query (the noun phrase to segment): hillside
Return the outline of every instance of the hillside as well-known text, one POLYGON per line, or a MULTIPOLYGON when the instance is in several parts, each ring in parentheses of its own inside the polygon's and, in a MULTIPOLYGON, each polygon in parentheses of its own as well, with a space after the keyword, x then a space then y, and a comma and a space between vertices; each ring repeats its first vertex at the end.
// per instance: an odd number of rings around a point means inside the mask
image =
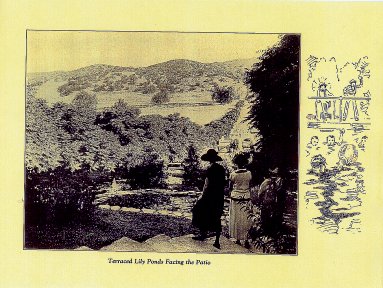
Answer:
POLYGON ((83 90, 90 92, 109 92, 124 91, 139 92, 143 94, 150 94, 160 90, 165 90, 170 93, 189 91, 201 91, 211 89, 213 83, 220 83, 230 85, 241 82, 246 68, 250 68, 252 64, 256 62, 256 58, 236 60, 224 62, 206 63, 182 59, 178 59, 156 64, 146 67, 142 67, 136 68, 97 64, 70 71, 64 71, 28 74, 28 82, 33 86, 39 86, 49 81, 61 82, 57 89, 61 96, 67 96, 73 93, 83 90))
POLYGON ((212 101, 211 92, 214 86, 226 87, 233 87, 237 98, 244 99, 248 92, 243 80, 244 72, 257 62, 257 58, 242 59, 223 62, 205 63, 183 59, 176 59, 144 67, 135 68, 98 64, 85 67, 71 71, 63 71, 39 73, 31 73, 27 75, 28 85, 36 89, 35 97, 46 101, 51 106, 58 102, 71 103, 77 94, 83 91, 97 96, 97 109, 100 111, 107 107, 113 106, 118 100, 122 99, 131 106, 140 108, 142 114, 159 114, 165 116, 174 113, 178 113, 200 124, 205 124, 223 116, 235 103, 228 105, 218 106, 212 101), (165 91, 168 95, 169 103, 160 105, 152 103, 151 99, 158 91, 165 91), (202 112, 207 115, 200 117, 202 112))

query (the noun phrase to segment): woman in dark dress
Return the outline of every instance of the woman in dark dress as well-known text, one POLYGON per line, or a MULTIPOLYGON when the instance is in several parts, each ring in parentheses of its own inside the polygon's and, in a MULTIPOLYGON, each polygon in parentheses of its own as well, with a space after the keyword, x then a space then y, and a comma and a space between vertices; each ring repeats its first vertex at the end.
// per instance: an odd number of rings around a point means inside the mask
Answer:
POLYGON ((209 149, 206 154, 202 155, 201 159, 204 161, 209 161, 212 165, 207 169, 205 183, 203 190, 203 195, 192 209, 193 215, 192 224, 200 229, 200 235, 192 238, 195 240, 199 240, 203 241, 207 236, 207 231, 212 231, 216 232, 216 238, 213 246, 220 249, 220 245, 219 240, 221 232, 221 217, 223 212, 224 200, 224 190, 226 183, 224 167, 215 162, 223 160, 214 149, 209 149))

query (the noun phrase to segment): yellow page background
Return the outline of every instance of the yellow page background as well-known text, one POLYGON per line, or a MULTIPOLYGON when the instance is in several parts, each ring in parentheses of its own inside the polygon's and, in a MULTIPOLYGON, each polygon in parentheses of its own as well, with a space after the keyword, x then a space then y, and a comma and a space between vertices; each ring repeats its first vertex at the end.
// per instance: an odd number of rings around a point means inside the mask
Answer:
MULTIPOLYGON (((231 1, 19 1, 1 0, 0 5, 1 51, 0 55, 1 79, 1 180, 1 268, 0 287, 227 287, 383 287, 382 220, 382 140, 383 27, 383 7, 381 3, 331 3, 231 1), (302 64, 301 79, 305 78, 308 72, 304 61, 310 55, 328 57, 335 56, 339 62, 357 59, 367 54, 370 62, 372 103, 370 108, 372 121, 365 178, 367 194, 363 203, 362 220, 362 233, 356 234, 331 235, 319 232, 310 222, 304 204, 304 188, 300 182, 298 237, 298 256, 216 255, 128 253, 57 251, 23 251, 23 180, 25 39, 26 29, 146 30, 179 31, 280 32, 301 33, 302 64), (110 256, 121 258, 161 258, 209 260, 212 264, 208 266, 184 266, 116 265, 106 264, 110 256)), ((301 96, 301 139, 305 134, 305 111, 312 103, 307 100, 311 87, 302 79, 301 96)), ((307 170, 301 161, 300 176, 307 170)))

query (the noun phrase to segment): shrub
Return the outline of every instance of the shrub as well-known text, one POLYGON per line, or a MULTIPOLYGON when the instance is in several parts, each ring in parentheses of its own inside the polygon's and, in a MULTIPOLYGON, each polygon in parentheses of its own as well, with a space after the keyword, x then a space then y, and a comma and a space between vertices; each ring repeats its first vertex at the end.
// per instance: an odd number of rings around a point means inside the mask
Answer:
POLYGON ((117 167, 116 172, 117 177, 124 179, 126 179, 128 184, 130 185, 132 189, 149 188, 163 188, 165 185, 165 175, 163 171, 164 167, 163 161, 159 157, 157 154, 152 153, 144 152, 143 159, 136 165, 132 167, 129 161, 117 167))
POLYGON ((153 93, 157 90, 156 86, 152 83, 148 82, 144 82, 142 85, 141 89, 140 89, 143 94, 149 94, 153 93))
POLYGON ((156 104, 160 104, 164 103, 169 102, 169 98, 168 93, 164 90, 162 90, 158 92, 151 98, 152 103, 156 104))
POLYGON ((227 112, 222 118, 215 120, 205 125, 204 128, 206 143, 210 143, 210 145, 214 145, 222 136, 227 137, 229 136, 234 124, 238 119, 240 112, 240 110, 243 105, 243 101, 238 101, 235 107, 227 112))
POLYGON ((216 83, 213 87, 212 92, 212 100, 221 104, 229 103, 235 98, 234 91, 233 87, 229 87, 223 86, 225 87, 219 87, 216 83))
POLYGON ((204 180, 202 176, 203 172, 200 166, 200 162, 193 145, 190 145, 188 149, 188 154, 187 158, 185 158, 182 164, 183 164, 184 170, 183 179, 183 183, 182 183, 185 188, 190 188, 194 189, 195 188, 202 189, 204 182, 204 180))
POLYGON ((94 180, 91 180, 88 167, 82 167, 82 169, 72 172, 66 164, 59 167, 43 172, 38 173, 36 169, 29 169, 26 171, 25 204, 25 218, 27 224, 51 223, 60 224, 65 224, 75 219, 80 221, 89 219, 93 212, 94 207, 93 202, 95 197, 94 180))
POLYGON ((69 79, 68 82, 58 87, 57 91, 59 92, 61 96, 67 96, 74 92, 78 92, 87 88, 91 86, 91 84, 86 77, 73 77, 69 79))

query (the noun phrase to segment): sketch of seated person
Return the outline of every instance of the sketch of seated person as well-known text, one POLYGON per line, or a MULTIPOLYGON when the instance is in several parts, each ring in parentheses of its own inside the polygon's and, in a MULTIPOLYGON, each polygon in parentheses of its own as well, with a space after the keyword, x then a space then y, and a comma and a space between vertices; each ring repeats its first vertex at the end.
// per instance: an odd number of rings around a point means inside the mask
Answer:
MULTIPOLYGON (((350 80, 350 84, 346 86, 343 90, 343 96, 346 97, 355 97, 358 88, 361 88, 363 85, 363 77, 360 76, 358 77, 359 81, 359 85, 357 85, 357 81, 354 79, 350 80)), ((359 121, 359 114, 357 102, 356 100, 345 100, 344 103, 344 107, 342 115, 342 120, 345 121, 347 120, 350 106, 352 105, 353 109, 353 113, 354 119, 355 121, 359 121)))
POLYGON ((323 100, 319 99, 316 100, 315 105, 315 109, 316 119, 319 120, 325 121, 338 118, 336 115, 336 99, 332 100, 326 99, 326 97, 331 97, 335 96, 327 89, 327 84, 325 83, 320 83, 318 87, 317 93, 317 97, 321 97, 325 98, 323 100))

